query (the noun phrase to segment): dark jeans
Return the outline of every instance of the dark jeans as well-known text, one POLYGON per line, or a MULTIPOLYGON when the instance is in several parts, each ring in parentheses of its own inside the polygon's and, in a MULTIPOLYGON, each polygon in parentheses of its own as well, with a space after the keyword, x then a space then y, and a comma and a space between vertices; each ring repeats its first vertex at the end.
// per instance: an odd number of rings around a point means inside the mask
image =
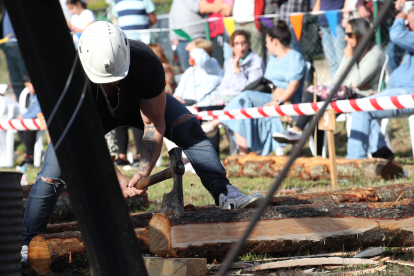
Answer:
POLYGON ((25 153, 26 155, 33 156, 34 152, 34 148, 36 141, 37 131, 19 131, 18 134, 20 139, 23 143, 25 146, 25 153))
POLYGON ((176 49, 179 60, 181 64, 182 69, 185 70, 189 68, 190 67, 189 62, 189 52, 185 50, 185 49, 189 42, 187 41, 179 41, 179 42, 176 49))
POLYGON ((9 74, 10 79, 13 89, 18 101, 21 92, 25 87, 23 82, 23 78, 27 73, 23 58, 17 42, 10 42, 12 43, 7 43, 2 46, 4 52, 6 57, 9 74))
MULTIPOLYGON (((229 182, 226 176, 226 172, 219 159, 209 139, 202 129, 198 120, 195 116, 189 120, 174 127, 172 127, 175 121, 185 114, 191 113, 183 105, 170 95, 167 95, 167 101, 165 114, 166 130, 165 137, 184 149, 186 155, 196 172, 200 178, 202 183, 214 198, 217 206, 219 202, 219 196, 222 192, 227 195, 227 188, 226 186, 229 182)), ((46 151, 43 166, 31 191, 28 198, 23 222, 22 245, 28 245, 33 237, 39 234, 46 232, 48 223, 51 217, 56 202, 65 183, 61 176, 61 171, 52 145, 50 144, 46 151), (52 178, 50 179, 60 180, 63 184, 52 184, 44 182, 41 177, 52 178)), ((129 126, 142 129, 142 117, 139 122, 140 117, 134 117, 135 121, 130 121, 131 119, 107 122, 103 122, 103 127, 107 133, 115 127, 129 126)))
MULTIPOLYGON (((119 148, 118 152, 121 154, 125 154, 127 153, 128 143, 129 138, 128 135, 128 127, 122 127, 115 129, 117 142, 118 142, 118 148, 119 148)), ((132 128, 136 149, 136 154, 141 154, 141 153, 142 147, 141 149, 142 144, 143 130, 132 128)))

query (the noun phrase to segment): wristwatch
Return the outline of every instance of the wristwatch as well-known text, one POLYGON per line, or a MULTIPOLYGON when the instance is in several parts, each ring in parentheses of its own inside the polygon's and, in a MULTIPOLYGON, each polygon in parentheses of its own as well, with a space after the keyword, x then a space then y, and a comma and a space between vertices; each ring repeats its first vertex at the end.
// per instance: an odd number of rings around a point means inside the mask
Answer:
POLYGON ((278 105, 282 105, 283 103, 284 102, 280 99, 278 99, 277 102, 278 105))

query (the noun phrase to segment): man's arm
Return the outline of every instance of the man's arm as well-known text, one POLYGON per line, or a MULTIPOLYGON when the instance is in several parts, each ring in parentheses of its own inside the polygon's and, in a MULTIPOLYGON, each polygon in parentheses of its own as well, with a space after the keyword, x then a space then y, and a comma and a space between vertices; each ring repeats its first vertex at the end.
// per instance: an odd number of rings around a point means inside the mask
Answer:
POLYGON ((414 32, 412 31, 407 30, 404 21, 406 18, 406 14, 402 12, 400 12, 396 17, 396 18, 391 28, 389 33, 390 35, 390 40, 403 49, 412 53, 414 52, 414 32))
POLYGON ((154 25, 154 24, 158 22, 156 15, 156 14, 157 13, 153 12, 149 14, 148 13, 149 21, 149 25, 150 27, 154 25))
POLYGON ((321 4, 321 0, 316 0, 316 2, 315 3, 312 11, 319 11, 320 9, 321 4))
POLYGON ((214 2, 213 3, 209 3, 209 2, 205 0, 201 0, 199 4, 199 10, 201 14, 207 14, 220 12, 225 7, 223 4, 222 0, 214 0, 214 2))
POLYGON ((138 180, 149 176, 161 152, 162 142, 166 127, 165 120, 166 92, 164 91, 159 95, 152 99, 141 99, 140 105, 142 118, 144 123, 144 133, 142 143, 142 151, 138 173, 134 175, 128 186, 130 187, 135 186, 138 180))

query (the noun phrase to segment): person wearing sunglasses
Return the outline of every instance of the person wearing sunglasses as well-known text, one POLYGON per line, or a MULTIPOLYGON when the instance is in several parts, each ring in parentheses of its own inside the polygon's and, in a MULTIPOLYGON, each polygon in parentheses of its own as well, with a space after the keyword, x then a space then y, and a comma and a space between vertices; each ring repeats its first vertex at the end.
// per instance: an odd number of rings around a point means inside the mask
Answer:
MULTIPOLYGON (((383 49, 375 43, 375 35, 371 40, 361 56, 346 77, 341 86, 341 91, 349 91, 349 95, 355 95, 352 97, 361 98, 374 94, 377 90, 381 71, 385 58, 383 49)), ((317 101, 323 101, 327 96, 334 83, 337 83, 351 60, 358 45, 371 28, 370 23, 365 19, 357 18, 349 21, 345 28, 345 40, 347 44, 344 50, 344 56, 333 78, 333 83, 329 87, 319 86, 315 92, 310 86, 307 91, 311 91, 312 93, 305 93, 305 97, 304 102, 313 102, 314 93, 317 93, 317 101)), ((295 126, 282 133, 274 133, 273 136, 275 140, 281 143, 290 143, 294 144, 302 138, 302 131, 313 116, 300 116, 295 126)), ((373 120, 371 126, 373 132, 379 135, 371 135, 370 148, 369 150, 373 157, 389 157, 393 153, 378 138, 381 131, 378 121, 373 120)), ((321 154, 323 139, 318 139, 318 148, 317 152, 321 154)), ((323 132, 319 131, 316 137, 323 137, 323 132)))

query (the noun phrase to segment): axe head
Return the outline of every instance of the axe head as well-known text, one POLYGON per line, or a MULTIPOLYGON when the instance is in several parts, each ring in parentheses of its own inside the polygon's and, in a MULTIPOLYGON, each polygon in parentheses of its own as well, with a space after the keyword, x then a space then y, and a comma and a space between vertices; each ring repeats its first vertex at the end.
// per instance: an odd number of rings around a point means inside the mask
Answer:
POLYGON ((182 148, 174 148, 169 151, 169 155, 171 160, 171 167, 173 170, 172 178, 174 182, 173 188, 170 193, 165 193, 163 197, 162 206, 161 211, 165 212, 167 210, 173 210, 177 215, 181 216, 184 212, 183 189, 182 180, 182 176, 185 171, 184 164, 182 160, 182 148))

